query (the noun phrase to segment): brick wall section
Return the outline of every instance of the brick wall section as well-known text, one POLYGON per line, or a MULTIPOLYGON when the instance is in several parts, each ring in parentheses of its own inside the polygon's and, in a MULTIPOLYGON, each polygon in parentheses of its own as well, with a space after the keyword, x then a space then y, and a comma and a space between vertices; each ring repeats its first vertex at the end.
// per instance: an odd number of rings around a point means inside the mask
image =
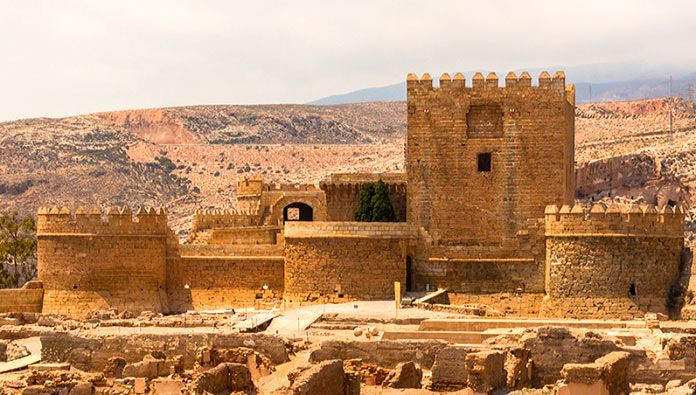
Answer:
POLYGON ((502 246, 514 240, 527 219, 541 217, 546 204, 572 202, 574 193, 573 161, 574 125, 574 87, 566 88, 564 74, 558 73, 552 78, 545 72, 539 78, 539 85, 532 88, 530 76, 525 73, 518 78, 512 73, 506 77, 505 87, 498 87, 498 77, 491 73, 486 80, 479 74, 473 78, 473 87, 466 87, 463 75, 457 74, 452 80, 446 73, 440 78, 440 87, 433 87, 431 76, 426 74, 420 79, 411 73, 407 79, 407 132, 408 222, 424 227, 435 245, 456 247, 467 246, 502 246), (491 153, 491 172, 478 172, 477 159, 480 153, 491 153))
POLYGON ((278 234, 281 232, 282 228, 278 226, 241 226, 243 227, 218 228, 210 229, 203 231, 199 231, 191 241, 194 244, 217 245, 229 245, 240 244, 244 245, 253 244, 276 244, 278 239, 278 234))
POLYGON ((454 248, 439 246, 426 248, 425 258, 416 259, 415 272, 416 290, 424 290, 427 284, 431 289, 446 288, 452 293, 468 293, 483 301, 487 293, 491 295, 490 301, 500 300, 500 294, 515 293, 521 288, 523 293, 543 294, 545 287, 545 245, 543 220, 528 220, 526 230, 518 232, 515 243, 505 248, 487 246, 454 248))
POLYGON ((399 281, 404 285, 406 278, 406 257, 410 242, 417 234, 415 229, 404 223, 315 222, 286 224, 285 235, 285 292, 284 299, 287 305, 296 305, 313 302, 323 302, 327 297, 332 298, 342 295, 344 300, 360 299, 366 300, 392 299, 394 294, 394 282, 399 281))
POLYGON ((43 289, 40 282, 34 281, 26 283, 22 288, 10 289, 0 289, 0 313, 34 312, 41 312, 43 296, 43 289))
POLYGON ((168 282, 170 310, 177 312, 192 310, 211 310, 254 306, 258 303, 257 299, 267 302, 281 299, 283 290, 284 272, 284 258, 280 256, 234 256, 226 257, 204 256, 182 256, 179 261, 169 266, 167 276, 168 282), (268 286, 268 290, 263 289, 264 285, 268 286))
POLYGON ((678 281, 683 244, 684 228, 684 216, 680 208, 675 211, 667 206, 658 212, 653 206, 639 207, 635 205, 627 209, 612 206, 606 209, 598 203, 588 211, 577 205, 573 207, 565 206, 558 210, 556 206, 549 206, 546 211, 547 296, 541 312, 548 316, 588 318, 611 317, 628 318, 641 316, 646 312, 656 312, 667 313, 666 302, 670 287, 678 281))
POLYGON ((83 316, 91 310, 113 308, 137 312, 145 310, 167 311, 166 283, 166 250, 167 218, 164 210, 139 210, 134 220, 130 210, 110 209, 103 220, 98 210, 87 211, 78 209, 74 216, 68 209, 51 209, 41 208, 37 217, 38 256, 38 278, 44 285, 43 313, 61 313, 74 316, 83 316))

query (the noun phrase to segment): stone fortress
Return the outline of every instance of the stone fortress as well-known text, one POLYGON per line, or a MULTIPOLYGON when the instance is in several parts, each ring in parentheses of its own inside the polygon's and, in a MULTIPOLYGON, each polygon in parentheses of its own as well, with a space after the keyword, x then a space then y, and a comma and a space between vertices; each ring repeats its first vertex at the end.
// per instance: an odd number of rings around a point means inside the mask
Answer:
POLYGON ((566 86, 562 71, 552 77, 544 71, 534 87, 528 73, 506 75, 503 87, 495 74, 476 74, 468 87, 463 75, 443 75, 436 87, 429 75, 407 77, 407 121, 406 174, 332 174, 318 185, 268 185, 255 178, 238 182, 237 210, 201 210, 194 215, 189 238, 182 244, 168 227, 165 209, 109 209, 104 215, 99 210, 43 208, 38 212, 38 275, 44 289, 21 289, 13 299, 14 309, 82 316, 93 310, 117 309, 134 311, 178 312, 252 306, 298 306, 303 304, 394 298, 394 282, 401 282, 403 292, 423 292, 445 287, 451 304, 482 303, 500 311, 530 316, 578 318, 637 318, 648 312, 668 313, 670 290, 679 280, 683 263, 684 213, 680 207, 575 205, 574 146, 574 85, 566 86), (381 179, 387 184, 399 223, 369 223, 352 221, 363 183, 381 179))

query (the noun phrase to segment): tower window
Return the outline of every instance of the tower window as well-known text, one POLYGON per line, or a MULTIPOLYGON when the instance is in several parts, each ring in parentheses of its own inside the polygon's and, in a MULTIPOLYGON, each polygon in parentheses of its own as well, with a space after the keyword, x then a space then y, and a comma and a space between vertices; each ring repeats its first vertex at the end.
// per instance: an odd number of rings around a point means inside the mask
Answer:
POLYGON ((481 172, 490 172, 491 170, 491 153, 479 153, 478 156, 478 171, 481 172))

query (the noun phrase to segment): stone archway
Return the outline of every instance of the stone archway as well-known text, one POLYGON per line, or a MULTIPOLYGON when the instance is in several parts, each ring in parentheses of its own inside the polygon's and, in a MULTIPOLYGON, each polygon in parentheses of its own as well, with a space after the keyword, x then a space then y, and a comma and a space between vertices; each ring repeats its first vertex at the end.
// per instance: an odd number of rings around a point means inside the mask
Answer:
POLYGON ((283 208, 283 222, 290 221, 313 221, 314 211, 312 207, 306 203, 298 202, 293 203, 289 204, 283 208))

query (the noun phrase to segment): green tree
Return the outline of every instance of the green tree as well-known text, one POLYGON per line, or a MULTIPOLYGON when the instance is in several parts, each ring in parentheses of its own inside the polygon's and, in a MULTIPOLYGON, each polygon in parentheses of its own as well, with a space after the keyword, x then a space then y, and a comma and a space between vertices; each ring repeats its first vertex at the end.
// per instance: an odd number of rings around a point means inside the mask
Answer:
POLYGON ((386 184, 380 179, 379 179, 375 186, 375 191, 371 200, 372 214, 371 222, 396 222, 396 217, 394 209, 389 196, 386 184))
POLYGON ((375 192, 375 184, 371 182, 368 182, 363 184, 361 189, 359 206, 355 212, 354 216, 356 221, 361 222, 370 222, 372 219, 372 209, 371 202, 375 192))
POLYGON ((30 216, 21 217, 16 211, 0 214, 0 287, 18 287, 21 283, 33 279, 36 275, 36 253, 37 243, 35 235, 36 233, 36 223, 34 217, 30 216))

